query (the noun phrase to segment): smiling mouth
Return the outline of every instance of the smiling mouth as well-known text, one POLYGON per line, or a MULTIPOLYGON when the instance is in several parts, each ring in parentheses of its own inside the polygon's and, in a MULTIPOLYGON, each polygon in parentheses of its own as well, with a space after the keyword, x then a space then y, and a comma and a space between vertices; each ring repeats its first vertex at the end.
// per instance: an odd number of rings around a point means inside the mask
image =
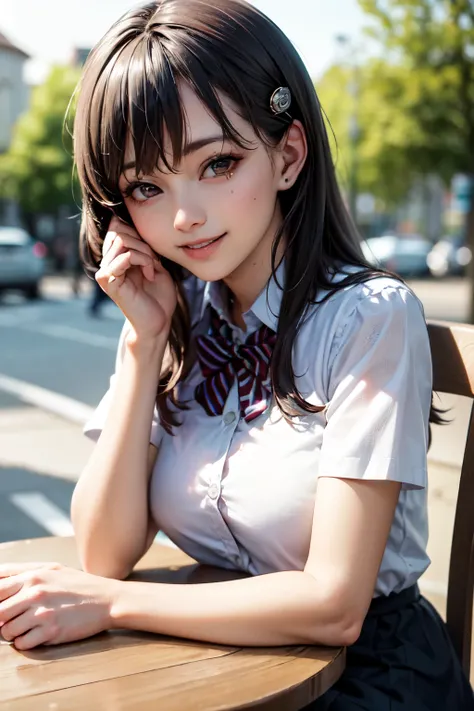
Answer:
POLYGON ((183 245, 182 248, 186 249, 197 250, 202 249, 216 242, 226 235, 226 233, 223 233, 223 234, 215 238, 196 244, 183 245))

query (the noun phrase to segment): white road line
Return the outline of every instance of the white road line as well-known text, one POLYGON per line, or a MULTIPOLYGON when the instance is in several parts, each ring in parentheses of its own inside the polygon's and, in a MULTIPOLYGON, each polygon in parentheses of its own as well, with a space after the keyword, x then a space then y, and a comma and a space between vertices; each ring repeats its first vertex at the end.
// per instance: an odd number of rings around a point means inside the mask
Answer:
POLYGON ((76 400, 35 385, 28 383, 0 374, 0 390, 15 396, 24 402, 65 418, 81 425, 84 425, 94 412, 94 408, 76 400))
POLYGON ((5 327, 17 327, 23 323, 36 319, 40 318, 40 313, 38 309, 34 311, 30 310, 21 312, 13 310, 8 312, 4 312, 0 313, 0 326, 5 327))
POLYGON ((119 337, 106 336, 83 331, 76 328, 64 325, 21 325, 22 329, 36 332, 56 338, 77 342, 84 343, 88 345, 105 348, 109 350, 116 351, 118 343, 119 337))
POLYGON ((65 537, 74 535, 73 527, 68 517, 54 504, 50 500, 40 493, 33 492, 31 493, 19 493, 10 495, 9 499, 13 504, 29 517, 53 535, 65 537))

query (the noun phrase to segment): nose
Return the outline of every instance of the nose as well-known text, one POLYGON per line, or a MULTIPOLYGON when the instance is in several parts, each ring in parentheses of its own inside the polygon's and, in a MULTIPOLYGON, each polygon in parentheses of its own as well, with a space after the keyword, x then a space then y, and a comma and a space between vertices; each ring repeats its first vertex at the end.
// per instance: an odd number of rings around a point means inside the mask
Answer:
POLYGON ((204 209, 194 200, 190 199, 190 196, 187 197, 181 196, 179 205, 176 211, 174 222, 174 228, 179 231, 185 232, 189 232, 196 228, 205 224, 206 220, 206 215, 204 209))

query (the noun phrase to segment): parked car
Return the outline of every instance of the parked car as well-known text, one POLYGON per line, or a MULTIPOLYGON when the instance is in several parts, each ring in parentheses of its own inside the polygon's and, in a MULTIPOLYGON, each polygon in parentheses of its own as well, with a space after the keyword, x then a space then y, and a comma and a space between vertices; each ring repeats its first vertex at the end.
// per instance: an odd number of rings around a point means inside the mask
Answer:
POLYGON ((472 250, 466 245, 464 235, 459 235, 452 237, 445 237, 436 243, 428 256, 428 264, 431 274, 436 277, 442 277, 452 275, 464 275, 466 272, 466 268, 472 259, 472 250))
POLYGON ((0 226, 0 290, 11 289, 21 290, 29 299, 36 299, 40 297, 41 287, 41 282, 45 269, 45 257, 48 250, 43 243, 34 239, 26 230, 16 227, 0 226))
POLYGON ((389 270, 398 274, 402 277, 420 277, 430 274, 427 259, 432 247, 432 242, 417 234, 389 234, 379 237, 366 239, 362 244, 362 249, 367 260, 372 264, 389 270))

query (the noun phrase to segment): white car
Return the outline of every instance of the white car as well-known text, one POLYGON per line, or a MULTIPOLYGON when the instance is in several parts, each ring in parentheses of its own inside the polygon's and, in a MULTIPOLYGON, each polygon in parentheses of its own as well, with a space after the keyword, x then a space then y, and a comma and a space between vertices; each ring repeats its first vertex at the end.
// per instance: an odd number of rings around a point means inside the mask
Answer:
POLYGON ((419 235, 413 234, 392 234, 368 239, 362 243, 362 249, 367 260, 372 264, 389 270, 398 274, 403 278, 410 277, 421 277, 429 275, 427 259, 432 247, 432 243, 419 235))
POLYGON ((28 299, 35 299, 40 297, 41 282, 45 269, 45 259, 47 248, 43 243, 36 240, 24 229, 17 227, 0 226, 0 290, 11 289, 21 290, 28 299))

